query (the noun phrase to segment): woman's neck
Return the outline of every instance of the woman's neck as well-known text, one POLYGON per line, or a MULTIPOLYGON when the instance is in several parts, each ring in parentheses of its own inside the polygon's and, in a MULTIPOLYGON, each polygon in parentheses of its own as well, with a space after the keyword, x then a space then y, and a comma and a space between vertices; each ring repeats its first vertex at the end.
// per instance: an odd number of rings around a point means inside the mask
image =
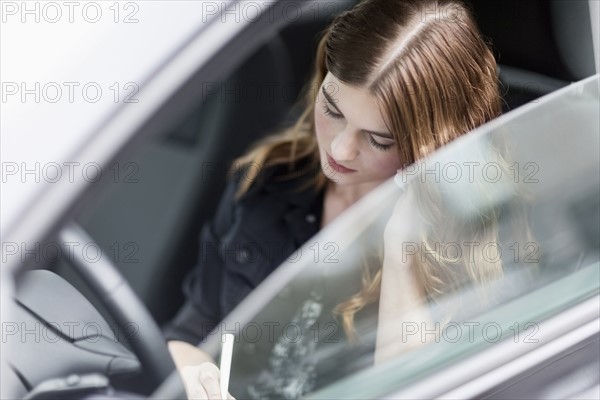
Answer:
POLYGON ((326 191, 338 199, 349 207, 355 203, 372 190, 380 184, 380 182, 370 182, 361 184, 351 185, 344 185, 344 186, 336 184, 335 182, 329 181, 327 185, 326 191))
POLYGON ((329 181, 325 189, 323 209, 323 214, 321 224, 321 229, 332 221, 361 198, 376 187, 379 183, 372 183, 348 186, 342 186, 338 185, 334 182, 329 181))

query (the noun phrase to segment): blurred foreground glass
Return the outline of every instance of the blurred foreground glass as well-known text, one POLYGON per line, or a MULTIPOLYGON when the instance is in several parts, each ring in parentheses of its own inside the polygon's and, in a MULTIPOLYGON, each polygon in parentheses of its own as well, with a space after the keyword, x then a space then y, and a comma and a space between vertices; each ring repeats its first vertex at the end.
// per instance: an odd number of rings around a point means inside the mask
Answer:
POLYGON ((504 115, 412 166, 364 198, 344 216, 326 228, 295 253, 230 315, 205 345, 216 355, 221 331, 236 333, 230 391, 238 398, 296 398, 308 395, 315 398, 377 398, 476 352, 503 341, 535 342, 539 322, 598 292, 600 278, 598 273, 600 214, 599 112, 598 79, 597 75, 504 115))

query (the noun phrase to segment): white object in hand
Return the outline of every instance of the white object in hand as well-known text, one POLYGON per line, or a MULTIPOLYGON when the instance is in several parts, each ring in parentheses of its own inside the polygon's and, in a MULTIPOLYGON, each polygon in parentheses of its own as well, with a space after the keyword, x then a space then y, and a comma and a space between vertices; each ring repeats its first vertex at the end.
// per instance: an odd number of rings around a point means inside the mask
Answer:
POLYGON ((233 352, 234 336, 233 334, 223 334, 222 339, 222 348, 220 360, 220 379, 221 391, 222 399, 227 399, 228 390, 230 375, 232 355, 233 352))

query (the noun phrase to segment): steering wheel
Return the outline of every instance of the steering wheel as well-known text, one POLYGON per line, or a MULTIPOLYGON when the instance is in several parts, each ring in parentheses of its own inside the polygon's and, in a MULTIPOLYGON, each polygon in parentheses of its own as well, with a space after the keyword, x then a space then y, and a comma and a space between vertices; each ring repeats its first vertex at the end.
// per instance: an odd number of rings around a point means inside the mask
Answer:
MULTIPOLYGON (((82 252, 71 252, 71 258, 70 263, 78 275, 86 282, 113 319, 121 332, 131 331, 132 323, 137 329, 128 339, 128 344, 141 363, 144 376, 144 381, 152 384, 152 390, 164 381, 174 371, 175 367, 160 329, 149 312, 123 276, 109 259, 103 257, 97 262, 91 263, 83 257, 82 252)), ((63 247, 68 243, 93 243, 93 240, 78 223, 71 222, 64 227, 59 234, 63 247)))

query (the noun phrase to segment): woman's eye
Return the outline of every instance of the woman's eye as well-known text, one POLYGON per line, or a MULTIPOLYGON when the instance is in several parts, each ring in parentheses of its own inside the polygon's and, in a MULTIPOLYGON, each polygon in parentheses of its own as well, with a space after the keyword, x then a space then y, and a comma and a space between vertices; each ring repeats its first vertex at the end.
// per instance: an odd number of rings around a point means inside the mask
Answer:
POLYGON ((343 116, 339 114, 332 112, 324 103, 324 113, 328 116, 335 119, 339 119, 343 118, 343 116))
MULTIPOLYGON (((387 144, 383 144, 378 142, 374 139, 372 135, 368 135, 368 139, 371 145, 375 148, 382 151, 387 151, 391 149, 393 147, 393 143, 387 144)), ((334 119, 340 119, 344 118, 342 114, 338 114, 330 110, 328 106, 324 104, 323 108, 326 115, 334 119)))
POLYGON ((372 135, 368 135, 368 139, 371 145, 377 149, 383 151, 387 151, 391 149, 393 145, 393 143, 389 144, 383 144, 378 142, 374 139, 372 135))

